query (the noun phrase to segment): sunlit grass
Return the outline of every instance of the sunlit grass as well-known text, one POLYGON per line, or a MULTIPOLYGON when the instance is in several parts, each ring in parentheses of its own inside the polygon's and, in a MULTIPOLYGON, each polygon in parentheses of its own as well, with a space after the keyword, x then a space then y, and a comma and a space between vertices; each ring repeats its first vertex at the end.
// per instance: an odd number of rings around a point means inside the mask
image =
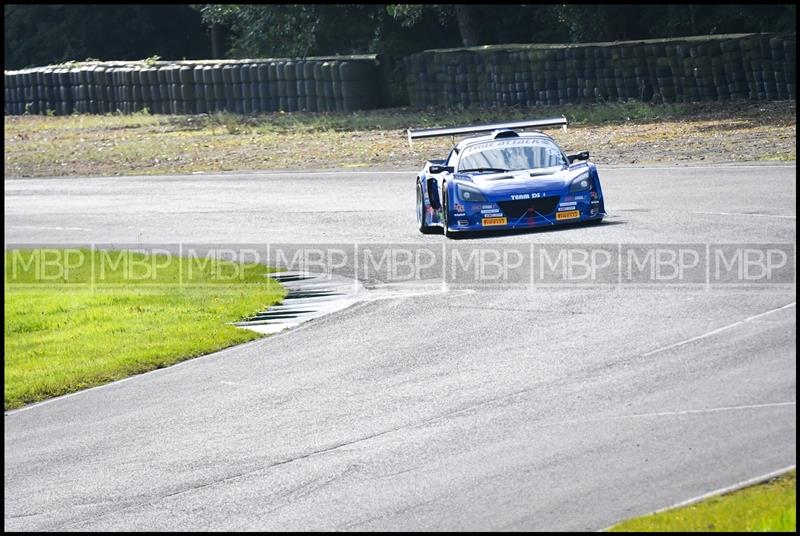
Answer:
POLYGON ((271 269, 259 264, 236 264, 204 257, 186 258, 126 252, 96 252, 79 250, 26 250, 6 251, 5 258, 4 408, 8 409, 141 373, 257 338, 259 334, 229 324, 260 311, 282 299, 285 292, 282 286, 265 276, 271 269))
POLYGON ((133 115, 5 116, 5 174, 9 177, 75 176, 214 173, 224 171, 251 171, 281 169, 367 168, 419 168, 428 158, 441 158, 449 152, 452 142, 447 136, 408 144, 405 129, 476 124, 567 115, 571 126, 567 131, 549 131, 568 151, 589 150, 598 164, 707 161, 795 160, 796 152, 795 102, 791 101, 760 103, 650 104, 633 102, 524 108, 520 107, 456 110, 416 110, 405 108, 351 112, 310 113, 302 112, 238 115, 227 113, 187 116, 137 114, 133 115))
POLYGON ((769 482, 708 499, 694 505, 645 516, 620 523, 608 530, 618 532, 676 532, 680 531, 695 532, 796 532, 796 470, 769 482))

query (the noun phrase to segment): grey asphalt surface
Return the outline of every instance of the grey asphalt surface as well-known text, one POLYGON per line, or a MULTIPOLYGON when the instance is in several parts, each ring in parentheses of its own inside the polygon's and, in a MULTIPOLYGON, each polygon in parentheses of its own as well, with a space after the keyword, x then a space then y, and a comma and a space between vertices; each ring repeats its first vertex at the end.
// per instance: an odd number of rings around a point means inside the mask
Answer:
MULTIPOLYGON (((293 330, 155 372, 5 414, 5 530, 374 530, 453 529, 593 530, 796 463, 796 312, 794 288, 580 288, 513 285, 361 303, 293 330)), ((5 243, 373 243, 442 244, 444 236, 421 236, 415 229, 413 171, 5 180, 5 243)), ((795 166, 726 166, 711 168, 611 168, 600 170, 609 217, 604 225, 456 241, 460 247, 478 244, 683 243, 796 243, 795 166)))

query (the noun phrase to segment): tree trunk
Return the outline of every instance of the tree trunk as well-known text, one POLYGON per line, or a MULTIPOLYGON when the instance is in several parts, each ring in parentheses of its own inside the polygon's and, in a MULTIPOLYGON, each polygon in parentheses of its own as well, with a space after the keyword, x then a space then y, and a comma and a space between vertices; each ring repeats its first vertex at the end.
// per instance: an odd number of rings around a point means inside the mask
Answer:
POLYGON ((698 35, 697 27, 696 23, 695 10, 693 5, 689 3, 689 8, 690 22, 692 34, 690 35, 698 35))
POLYGON ((221 49, 220 28, 219 24, 212 23, 210 30, 211 41, 212 55, 212 59, 220 59, 222 56, 221 49))
POLYGON ((463 46, 475 46, 480 44, 478 29, 478 23, 473 6, 466 4, 455 4, 455 9, 456 17, 463 46))

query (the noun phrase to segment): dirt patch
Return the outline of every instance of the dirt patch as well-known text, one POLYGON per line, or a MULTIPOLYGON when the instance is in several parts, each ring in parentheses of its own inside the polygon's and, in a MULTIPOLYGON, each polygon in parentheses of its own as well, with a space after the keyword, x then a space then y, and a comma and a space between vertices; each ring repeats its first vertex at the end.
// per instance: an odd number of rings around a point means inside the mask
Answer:
POLYGON ((423 140, 409 147, 405 129, 411 127, 450 126, 553 116, 563 113, 572 121, 568 131, 550 131, 567 152, 588 150, 597 164, 679 164, 723 162, 792 161, 796 159, 796 106, 794 101, 760 103, 724 103, 656 106, 633 103, 607 106, 463 111, 449 112, 400 109, 341 114, 279 113, 247 117, 222 114, 211 116, 182 116, 122 115, 53 117, 31 116, 5 117, 5 177, 80 176, 103 176, 145 174, 183 174, 203 172, 353 168, 420 168, 426 159, 445 157, 452 146, 451 138, 423 140))

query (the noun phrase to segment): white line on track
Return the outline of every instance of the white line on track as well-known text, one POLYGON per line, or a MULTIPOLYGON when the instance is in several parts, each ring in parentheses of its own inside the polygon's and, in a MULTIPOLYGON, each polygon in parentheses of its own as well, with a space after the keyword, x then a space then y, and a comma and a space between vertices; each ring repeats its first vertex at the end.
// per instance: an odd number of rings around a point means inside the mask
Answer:
POLYGON ((630 418, 645 418, 665 416, 673 416, 712 413, 756 409, 780 407, 792 406, 796 406, 796 400, 789 402, 784 402, 757 404, 734 406, 730 406, 711 408, 687 410, 633 414, 620 416, 615 418, 621 419, 630 418))
MULTIPOLYGON (((656 514, 694 504, 709 498, 727 493, 750 486, 764 482, 781 475, 796 468, 796 463, 774 471, 721 488, 706 493, 655 511, 651 514, 656 514)), ((597 532, 605 532, 612 527, 622 522, 620 521, 597 532)))
MULTIPOLYGON (((302 174, 306 175, 325 174, 398 174, 417 173, 422 167, 414 168, 405 168, 393 170, 378 170, 358 169, 346 170, 334 168, 330 170, 319 169, 309 170, 252 171, 213 173, 205 174, 209 176, 234 174, 239 175, 273 175, 302 174)), ((796 164, 782 165, 741 165, 721 164, 674 166, 646 166, 624 165, 601 165, 600 168, 617 169, 672 170, 695 169, 790 169, 796 168, 796 164)), ((199 175, 185 175, 197 177, 199 175)), ((144 177, 155 177, 153 176, 140 176, 144 177)))
POLYGON ((646 357, 658 353, 682 346, 698 340, 704 339, 752 321, 764 316, 771 314, 778 311, 793 307, 796 305, 796 301, 788 304, 744 319, 725 326, 721 327, 691 338, 687 339, 665 346, 656 349, 643 354, 642 357, 646 357))
POLYGON ((617 169, 639 169, 662 170, 702 169, 782 169, 789 169, 796 168, 796 164, 776 165, 753 165, 744 164, 740 165, 732 164, 716 164, 694 165, 652 166, 621 165, 607 164, 600 164, 600 168, 617 169))
POLYGON ((257 339, 252 341, 222 349, 214 352, 187 359, 162 368, 155 369, 117 380, 104 384, 99 385, 27 405, 20 408, 4 411, 4 416, 6 417, 70 398, 80 396, 95 391, 119 385, 127 382, 165 373, 172 371, 178 367, 198 362, 207 358, 218 356, 223 353, 235 351, 246 345, 253 345, 263 341, 266 339, 257 339))
POLYGON ((678 503, 669 507, 657 511, 657 513, 672 509, 690 505, 703 500, 712 496, 719 495, 771 479, 796 468, 796 464, 791 465, 766 474, 742 481, 730 486, 714 490, 699 496, 678 503))
POLYGON ((81 227, 71 227, 49 226, 25 225, 11 225, 7 227, 10 229, 26 229, 45 230, 68 231, 90 231, 93 229, 81 227))
POLYGON ((571 419, 563 419, 547 423, 542 426, 558 426, 578 424, 597 423, 606 423, 612 421, 623 421, 631 419, 641 419, 665 417, 703 415, 719 413, 760 410, 792 407, 796 407, 796 401, 788 401, 786 402, 781 402, 705 408, 667 411, 643 413, 638 413, 615 415, 596 417, 583 417, 571 419))
MULTIPOLYGON (((256 175, 264 177, 294 175, 312 176, 319 175, 385 175, 396 174, 405 175, 418 173, 421 168, 385 170, 343 170, 339 169, 323 170, 242 171, 238 172, 214 173, 207 172, 199 174, 167 175, 132 175, 120 177, 97 176, 83 177, 78 176, 56 177, 12 178, 5 179, 6 184, 16 182, 31 182, 37 180, 95 180, 99 179, 116 180, 148 180, 179 179, 183 177, 195 179, 203 179, 236 176, 252 176, 256 175)), ((613 165, 600 165, 600 169, 631 170, 670 170, 674 171, 694 169, 724 169, 728 170, 745 169, 795 169, 797 164, 783 165, 747 165, 709 164, 707 165, 668 166, 635 166, 613 165)))
POLYGON ((779 215, 765 214, 743 213, 716 212, 694 211, 693 214, 710 215, 737 216, 742 216, 765 217, 771 218, 790 219, 796 219, 796 215, 779 215))
MULTIPOLYGON (((205 358, 209 358, 225 352, 234 351, 248 344, 255 344, 266 339, 259 339, 249 342, 181 361, 165 367, 156 369, 124 378, 108 383, 99 385, 27 405, 16 409, 3 411, 6 417, 66 399, 82 395, 94 391, 114 386, 153 375, 165 373, 178 367, 195 363, 205 358)), ((442 287, 439 283, 435 285, 429 285, 425 288, 410 287, 406 285, 379 285, 371 294, 367 294, 352 301, 348 306, 355 303, 404 298, 414 296, 436 295, 450 292, 454 296, 476 293, 474 289, 464 289, 452 290, 442 287)), ((246 384, 224 381, 219 383, 233 386, 246 384)))
MULTIPOLYGON (((673 170, 692 169, 765 169, 773 168, 782 169, 789 169, 796 168, 795 164, 788 165, 698 165, 676 166, 641 166, 600 165, 600 168, 615 169, 673 170)), ((312 175, 317 174, 398 174, 417 173, 421 168, 410 168, 394 170, 366 170, 362 169, 344 170, 339 169, 325 170, 317 170, 305 171, 301 170, 265 171, 264 172, 252 171, 242 172, 237 174, 277 175, 296 174, 312 175)))

